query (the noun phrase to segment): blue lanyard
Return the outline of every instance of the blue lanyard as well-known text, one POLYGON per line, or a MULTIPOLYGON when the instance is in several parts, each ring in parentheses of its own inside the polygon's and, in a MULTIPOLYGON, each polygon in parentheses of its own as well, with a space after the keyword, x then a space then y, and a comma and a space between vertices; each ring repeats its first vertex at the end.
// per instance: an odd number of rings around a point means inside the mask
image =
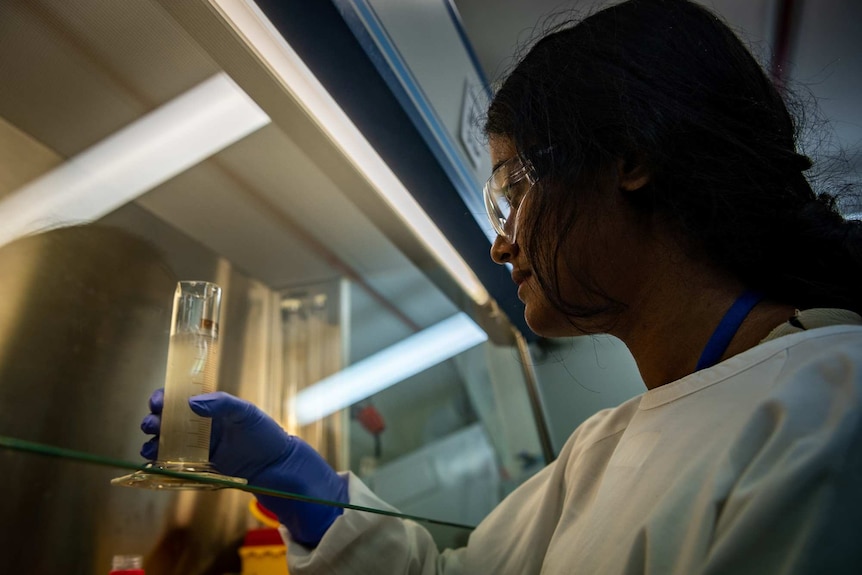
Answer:
POLYGON ((725 314, 708 341, 698 361, 695 372, 715 365, 720 360, 740 326, 749 313, 763 298, 762 294, 755 291, 748 290, 741 294, 725 314))

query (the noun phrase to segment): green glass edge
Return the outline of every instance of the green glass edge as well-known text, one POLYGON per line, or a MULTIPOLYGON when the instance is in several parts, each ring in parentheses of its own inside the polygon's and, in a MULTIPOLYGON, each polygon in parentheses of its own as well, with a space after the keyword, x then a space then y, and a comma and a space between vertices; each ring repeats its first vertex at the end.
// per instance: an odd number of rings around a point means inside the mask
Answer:
POLYGON ((231 489, 236 489, 254 494, 267 495, 327 505, 426 523, 468 530, 474 530, 474 526, 439 520, 391 511, 326 500, 265 488, 239 484, 229 481, 216 478, 202 477, 197 475, 145 466, 150 462, 137 463, 54 446, 0 435, 0 448, 8 450, 87 463, 132 471, 143 471, 150 474, 166 476, 203 484, 214 485, 231 489))

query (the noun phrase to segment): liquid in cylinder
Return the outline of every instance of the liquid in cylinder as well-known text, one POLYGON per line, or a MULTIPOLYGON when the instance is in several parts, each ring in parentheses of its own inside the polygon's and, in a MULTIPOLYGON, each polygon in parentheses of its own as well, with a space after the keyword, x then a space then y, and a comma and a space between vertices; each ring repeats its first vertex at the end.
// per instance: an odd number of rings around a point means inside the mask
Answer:
POLYGON ((166 462, 191 462, 205 464, 209 461, 211 419, 199 416, 192 412, 187 401, 190 397, 216 390, 216 375, 218 363, 218 340, 212 335, 204 333, 175 333, 170 339, 159 445, 159 460, 166 462))

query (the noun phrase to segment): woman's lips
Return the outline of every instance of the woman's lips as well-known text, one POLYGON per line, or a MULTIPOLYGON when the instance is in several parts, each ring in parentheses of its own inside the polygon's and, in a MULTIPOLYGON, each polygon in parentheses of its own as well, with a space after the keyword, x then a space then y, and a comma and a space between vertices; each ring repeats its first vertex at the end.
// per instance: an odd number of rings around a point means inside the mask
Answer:
POLYGON ((515 284, 519 286, 527 280, 531 274, 529 272, 519 271, 517 270, 512 273, 512 278, 515 284))

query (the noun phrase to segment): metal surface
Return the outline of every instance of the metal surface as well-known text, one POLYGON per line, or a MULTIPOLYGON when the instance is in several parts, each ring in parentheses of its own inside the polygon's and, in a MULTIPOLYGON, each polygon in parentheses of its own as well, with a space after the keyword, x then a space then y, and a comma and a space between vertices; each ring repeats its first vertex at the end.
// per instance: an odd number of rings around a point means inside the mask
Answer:
MULTIPOLYGON (((246 315, 248 278, 220 264, 217 257, 177 234, 165 234, 159 247, 137 233, 111 227, 87 226, 52 231, 6 245, 0 254, 0 403, 3 407, 0 434, 130 461, 140 461, 138 451, 144 437, 137 425, 147 410, 147 396, 164 382, 172 294, 178 277, 187 277, 182 261, 195 261, 195 279, 225 282, 223 357, 220 388, 236 392, 234 373, 249 359, 243 355, 243 330, 256 328, 246 315), (173 254, 169 262, 160 254, 162 248, 173 254)), ((19 573, 64 572, 71 563, 77 573, 107 573, 112 554, 131 553, 144 554, 156 573, 204 573, 217 558, 208 549, 228 548, 240 539, 250 519, 245 508, 247 493, 173 494, 110 487, 109 480, 118 473, 79 464, 5 452, 0 453, 0 488, 6 495, 0 502, 0 541, 4 550, 4 571, 19 573)))
POLYGON ((527 342, 518 332, 516 338, 518 352, 524 373, 527 392, 532 412, 534 418, 545 463, 550 463, 556 459, 548 424, 543 406, 536 376, 533 366, 533 361, 527 342))

